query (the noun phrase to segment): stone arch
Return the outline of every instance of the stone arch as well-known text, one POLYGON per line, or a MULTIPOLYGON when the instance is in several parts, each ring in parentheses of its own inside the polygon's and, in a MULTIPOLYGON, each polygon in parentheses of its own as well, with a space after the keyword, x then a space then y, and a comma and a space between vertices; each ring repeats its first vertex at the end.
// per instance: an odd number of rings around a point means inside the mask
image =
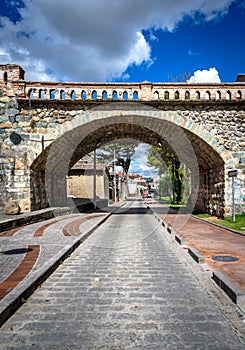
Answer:
POLYGON ((98 141, 102 144, 118 138, 133 138, 150 144, 157 145, 160 137, 166 150, 176 153, 192 172, 193 190, 193 199, 195 197, 196 209, 203 211, 208 211, 219 216, 223 216, 224 206, 224 162, 217 149, 215 141, 210 134, 193 122, 189 123, 184 117, 180 120, 176 112, 157 111, 149 107, 134 110, 129 103, 125 104, 124 108, 117 103, 117 111, 113 110, 113 105, 111 110, 98 109, 86 113, 82 113, 71 121, 56 127, 56 140, 38 156, 31 166, 32 176, 32 192, 36 194, 32 196, 32 210, 50 205, 59 206, 66 202, 66 185, 65 180, 70 168, 83 156, 94 150, 98 141), (43 192, 43 188, 47 189, 48 196, 43 192))

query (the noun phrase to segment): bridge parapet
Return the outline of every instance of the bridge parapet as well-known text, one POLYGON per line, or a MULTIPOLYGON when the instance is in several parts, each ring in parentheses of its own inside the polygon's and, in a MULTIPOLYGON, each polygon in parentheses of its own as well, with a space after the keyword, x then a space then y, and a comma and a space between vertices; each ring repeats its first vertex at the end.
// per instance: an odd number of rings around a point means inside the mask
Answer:
POLYGON ((185 83, 151 83, 147 81, 140 83, 131 83, 119 82, 115 83, 97 82, 44 82, 24 81, 24 70, 19 65, 0 65, 0 87, 3 95, 19 98, 53 100, 90 100, 99 101, 103 100, 108 101, 120 100, 135 101, 172 100, 173 101, 204 100, 241 100, 245 99, 245 83, 241 82, 231 83, 222 83, 218 84, 214 83, 191 84, 185 83))

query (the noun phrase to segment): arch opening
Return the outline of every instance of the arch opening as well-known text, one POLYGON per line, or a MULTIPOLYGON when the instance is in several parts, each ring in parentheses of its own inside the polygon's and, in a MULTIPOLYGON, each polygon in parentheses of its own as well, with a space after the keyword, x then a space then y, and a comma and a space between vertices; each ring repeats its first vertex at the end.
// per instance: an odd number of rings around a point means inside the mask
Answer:
POLYGON ((143 121, 137 114, 133 115, 120 117, 116 116, 101 120, 94 120, 66 132, 45 149, 33 163, 31 167, 31 188, 32 210, 43 208, 49 206, 63 206, 67 201, 67 188, 66 179, 73 166, 82 158, 98 148, 98 144, 103 145, 111 141, 121 139, 131 139, 157 146, 160 142, 163 149, 178 156, 181 162, 187 166, 191 173, 192 188, 189 203, 192 210, 203 212, 208 212, 218 216, 223 216, 224 208, 224 163, 221 157, 213 148, 197 135, 171 122, 164 120, 157 120, 151 117, 145 117, 143 121))

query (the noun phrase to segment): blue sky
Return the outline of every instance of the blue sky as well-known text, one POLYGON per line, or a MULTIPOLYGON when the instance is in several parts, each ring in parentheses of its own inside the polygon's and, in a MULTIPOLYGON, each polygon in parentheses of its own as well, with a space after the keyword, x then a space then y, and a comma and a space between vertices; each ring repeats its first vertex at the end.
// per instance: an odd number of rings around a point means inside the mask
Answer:
POLYGON ((26 70, 26 80, 73 81, 174 81, 183 80, 184 72, 190 72, 196 81, 218 82, 235 81, 237 73, 245 73, 245 0, 170 0, 82 0, 61 0, 57 1, 43 0, 0 0, 0 64, 12 63, 19 64, 26 70))

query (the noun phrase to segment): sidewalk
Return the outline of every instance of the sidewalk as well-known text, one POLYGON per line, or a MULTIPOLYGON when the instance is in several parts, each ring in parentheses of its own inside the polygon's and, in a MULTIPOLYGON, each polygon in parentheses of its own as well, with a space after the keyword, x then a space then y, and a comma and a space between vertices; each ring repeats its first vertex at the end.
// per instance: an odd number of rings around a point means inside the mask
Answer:
MULTIPOLYGON (((69 214, 65 211, 56 210, 52 209, 54 217, 38 223, 38 212, 36 212, 34 220, 36 223, 26 225, 26 221, 29 222, 29 216, 24 214, 12 217, 1 215, 0 222, 0 326, 8 319, 46 278, 73 252, 75 248, 99 226, 117 207, 122 205, 122 202, 117 205, 109 207, 107 211, 98 211, 91 213, 81 213, 69 214), (4 226, 13 228, 6 230, 4 226)), ((45 216, 50 214, 46 209, 39 213, 42 220, 45 216)))
POLYGON ((214 274, 213 278, 220 281, 216 281, 236 303, 236 298, 241 298, 245 309, 245 235, 236 233, 203 220, 197 218, 189 214, 178 214, 175 210, 171 209, 166 205, 153 201, 148 203, 148 206, 152 209, 168 228, 169 232, 174 234, 177 241, 193 256, 196 261, 206 265, 207 272, 210 269, 214 274), (212 259, 218 257, 226 261, 218 261, 212 259), (238 261, 227 261, 230 260, 235 260, 236 257, 238 261), (230 295, 234 292, 237 296, 230 295))

